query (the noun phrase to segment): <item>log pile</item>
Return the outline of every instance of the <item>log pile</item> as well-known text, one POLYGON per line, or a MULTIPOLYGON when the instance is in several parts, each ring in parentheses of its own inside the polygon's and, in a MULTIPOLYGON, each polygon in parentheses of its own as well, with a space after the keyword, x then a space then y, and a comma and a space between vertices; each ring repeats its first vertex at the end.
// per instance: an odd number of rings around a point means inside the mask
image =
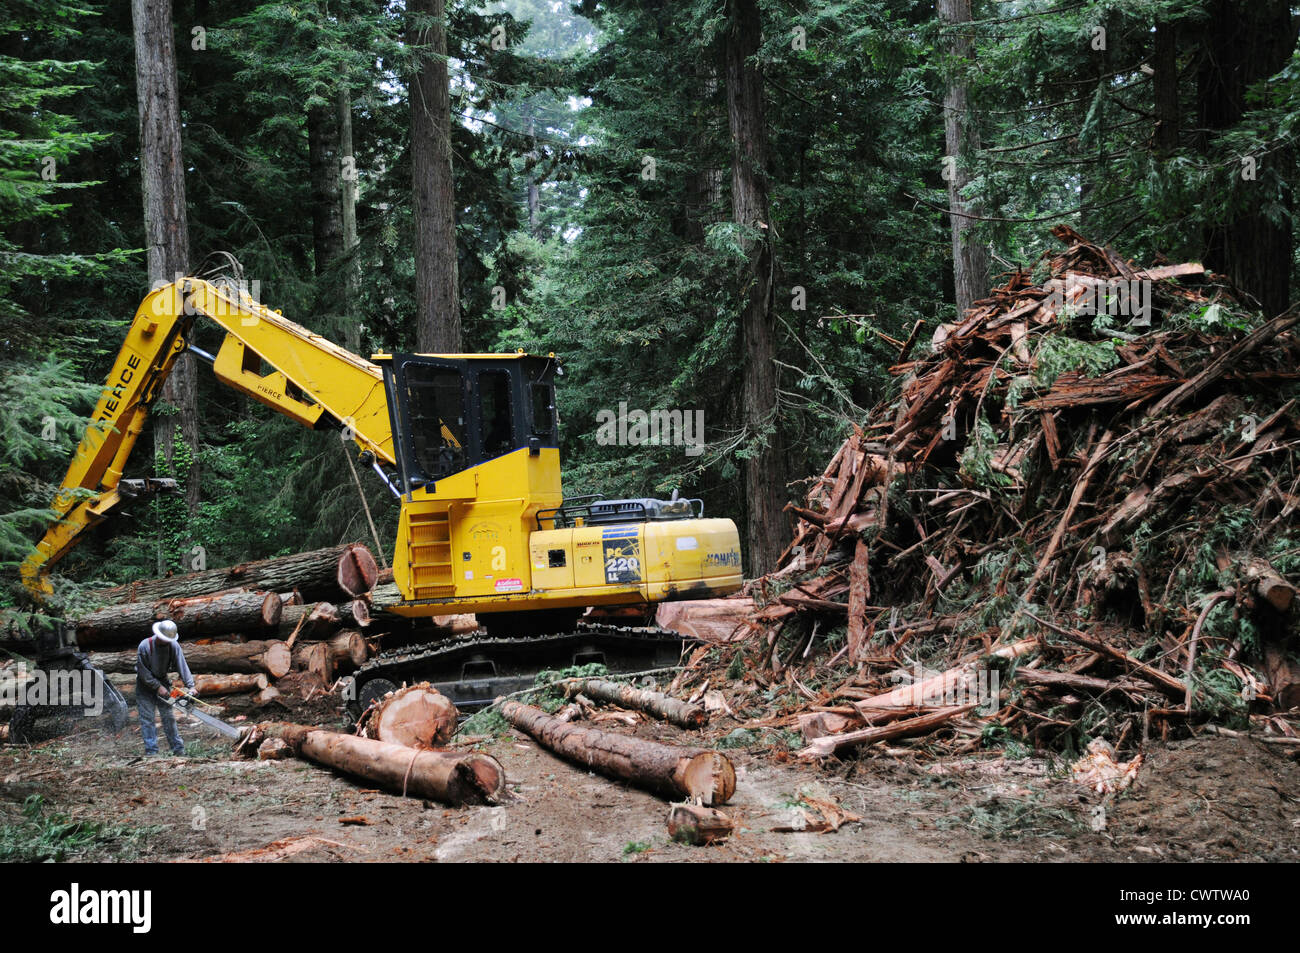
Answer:
POLYGON ((751 584, 747 599, 712 605, 707 623, 719 633, 732 621, 737 636, 701 651, 669 691, 688 694, 726 681, 719 669, 746 672, 728 703, 740 713, 803 730, 807 757, 821 757, 873 742, 940 732, 962 749, 1017 735, 1036 748, 1087 743, 1088 726, 1103 723, 1118 745, 1229 713, 1256 718, 1300 703, 1295 590, 1300 568, 1300 541, 1292 530, 1300 502, 1297 310, 1266 320, 1253 316, 1199 263, 1143 268, 1061 226, 1052 231, 1061 246, 934 334, 932 354, 904 356, 894 368, 898 395, 881 402, 847 437, 798 505, 789 506, 793 538, 777 569, 751 584), (775 689, 791 701, 776 714, 754 701, 775 689), (998 676, 991 704, 971 681, 977 674, 998 676))

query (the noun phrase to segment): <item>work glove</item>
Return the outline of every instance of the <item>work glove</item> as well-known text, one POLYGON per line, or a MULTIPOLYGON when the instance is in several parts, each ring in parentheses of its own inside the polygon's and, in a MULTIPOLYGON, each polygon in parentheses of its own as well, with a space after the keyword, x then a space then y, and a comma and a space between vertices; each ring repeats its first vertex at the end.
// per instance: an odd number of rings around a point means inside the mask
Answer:
POLYGON ((157 692, 160 697, 167 698, 170 696, 170 692, 166 686, 159 685, 157 692))

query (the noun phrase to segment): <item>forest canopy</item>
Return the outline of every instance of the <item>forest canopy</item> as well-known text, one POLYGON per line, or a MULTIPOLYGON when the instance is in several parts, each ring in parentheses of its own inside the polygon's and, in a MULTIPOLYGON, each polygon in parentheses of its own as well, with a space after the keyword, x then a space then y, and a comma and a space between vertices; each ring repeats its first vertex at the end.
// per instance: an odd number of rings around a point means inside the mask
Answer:
MULTIPOLYGON (((889 371, 909 338, 922 343, 1016 268, 1031 268, 1061 222, 1144 263, 1202 261, 1268 319, 1295 300, 1300 59, 1297 12, 1279 0, 936 0, 722 0, 488 1, 244 0, 0 0, 0 558, 6 578, 0 605, 17 601, 16 568, 45 527, 49 505, 129 322, 160 272, 232 273, 264 304, 362 355, 452 347, 468 352, 554 352, 565 364, 557 398, 566 494, 697 497, 741 526, 748 575, 770 568, 790 537, 785 504, 798 499, 854 423, 897 386, 889 371), (147 221, 149 163, 141 148, 140 51, 161 38, 140 30, 141 8, 171 24, 183 234, 164 268, 147 221), (637 411, 702 421, 700 439, 608 440, 610 415, 637 411)), ((60 571, 81 583, 116 582, 188 569, 197 546, 213 566, 372 536, 338 435, 308 431, 222 386, 199 364, 191 388, 165 395, 128 469, 177 477, 186 492, 144 504, 68 557, 60 571)), ((397 512, 386 486, 361 474, 382 550, 392 552, 397 512)), ((220 331, 199 326, 195 346, 215 351, 220 331)))

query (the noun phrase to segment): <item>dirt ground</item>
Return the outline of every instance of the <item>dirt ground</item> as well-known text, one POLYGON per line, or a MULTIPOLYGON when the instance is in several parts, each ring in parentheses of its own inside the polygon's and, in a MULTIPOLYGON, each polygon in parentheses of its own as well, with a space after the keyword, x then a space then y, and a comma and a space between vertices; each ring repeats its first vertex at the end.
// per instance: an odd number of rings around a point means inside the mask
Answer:
MULTIPOLYGON (((194 724, 184 727, 190 757, 143 758, 134 715, 120 737, 90 725, 36 747, 0 746, 0 846, 70 860, 453 861, 725 862, 730 861, 1300 861, 1300 763, 1292 752, 1241 739, 1210 736, 1153 746, 1133 788, 1107 799, 1069 781, 1065 764, 1032 758, 1012 760, 997 753, 937 761, 923 753, 869 751, 856 761, 820 768, 775 760, 771 746, 728 749, 738 769, 738 793, 727 810, 740 819, 738 833, 725 843, 697 848, 671 842, 666 831, 667 802, 560 761, 521 733, 510 731, 482 745, 507 768, 512 799, 501 807, 452 808, 381 792, 307 762, 232 759, 221 739, 194 724), (778 832, 773 828, 796 825, 803 798, 832 799, 861 818, 832 833, 778 832)), ((634 729, 644 736, 690 741, 676 729, 651 722, 634 729)), ((331 724, 328 708, 315 712, 315 723, 331 724)))

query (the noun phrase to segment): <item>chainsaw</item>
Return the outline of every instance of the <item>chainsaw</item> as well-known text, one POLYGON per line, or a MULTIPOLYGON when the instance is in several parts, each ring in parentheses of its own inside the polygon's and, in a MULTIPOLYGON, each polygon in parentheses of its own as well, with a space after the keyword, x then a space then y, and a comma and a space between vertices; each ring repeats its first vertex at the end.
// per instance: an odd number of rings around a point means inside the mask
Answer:
POLYGON ((243 732, 202 709, 216 710, 215 707, 203 702, 194 695, 174 688, 167 697, 160 696, 160 700, 175 710, 182 712, 226 737, 237 740, 242 737, 243 732))

